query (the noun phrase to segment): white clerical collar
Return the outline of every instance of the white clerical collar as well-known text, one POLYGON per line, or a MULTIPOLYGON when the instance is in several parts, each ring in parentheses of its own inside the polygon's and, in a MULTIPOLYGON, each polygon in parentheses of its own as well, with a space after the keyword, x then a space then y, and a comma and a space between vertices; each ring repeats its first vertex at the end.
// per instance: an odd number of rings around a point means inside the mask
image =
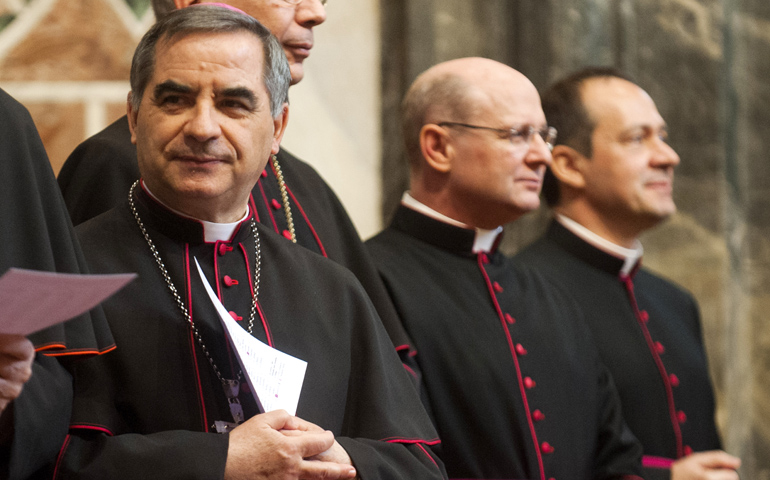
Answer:
POLYGON ((624 263, 620 273, 628 275, 643 255, 643 248, 641 242, 637 239, 631 249, 620 246, 602 237, 575 221, 561 214, 556 214, 557 221, 574 234, 595 247, 611 255, 624 259, 624 263))
POLYGON ((417 200, 408 193, 410 192, 405 192, 402 197, 401 203, 405 206, 421 213, 438 221, 462 228, 475 230, 475 237, 472 251, 475 253, 482 252, 488 252, 492 250, 495 242, 502 231, 504 227, 500 226, 491 230, 475 228, 451 218, 438 212, 417 200))
POLYGON ((163 202, 150 191, 146 184, 142 180, 142 185, 145 191, 156 201, 172 212, 181 217, 196 221, 202 224, 204 232, 204 241, 208 243, 213 243, 217 241, 229 241, 239 224, 248 218, 249 214, 249 207, 247 203, 246 208, 246 214, 239 220, 232 223, 216 223, 198 219, 185 214, 170 207, 163 202))

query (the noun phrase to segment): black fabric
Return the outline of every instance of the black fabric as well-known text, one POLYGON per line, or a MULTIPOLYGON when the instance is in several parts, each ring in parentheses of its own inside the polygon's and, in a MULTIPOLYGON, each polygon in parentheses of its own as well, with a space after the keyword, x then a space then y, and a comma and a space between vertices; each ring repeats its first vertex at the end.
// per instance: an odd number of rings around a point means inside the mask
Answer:
POLYGON ((638 270, 632 280, 639 309, 648 315, 646 324, 653 342, 659 342, 663 350, 659 355, 665 368, 665 376, 676 375, 678 386, 664 380, 645 337, 625 286, 619 277, 623 261, 588 244, 554 220, 544 236, 515 257, 516 261, 539 271, 564 289, 570 291, 578 301, 604 361, 610 370, 618 389, 626 422, 642 443, 645 455, 677 459, 691 449, 697 451, 716 449, 721 447, 714 419, 714 400, 703 343, 698 308, 692 296, 674 284, 655 275, 643 268, 638 270), (670 384, 676 412, 683 411, 687 417, 684 423, 676 422, 681 430, 681 443, 677 440, 667 398, 666 383, 670 384))
POLYGON ((415 343, 426 393, 425 398, 442 441, 441 454, 451 478, 478 479, 600 479, 631 478, 640 472, 641 448, 623 424, 616 394, 606 370, 600 363, 574 303, 535 272, 520 267, 500 253, 472 254, 474 231, 447 225, 402 206, 388 229, 366 242, 406 329, 415 343))
MULTIPOLYGON (((277 156, 289 193, 297 243, 312 251, 323 255, 351 270, 361 283, 372 301, 405 366, 414 369, 409 340, 404 332, 386 292, 351 220, 334 192, 312 167, 282 149, 277 156)), ((86 140, 73 151, 59 172, 58 181, 73 222, 77 225, 124 202, 132 183, 139 178, 135 146, 131 143, 127 117, 122 117, 101 132, 86 140)), ((287 231, 287 224, 281 201, 281 194, 275 172, 270 163, 252 191, 258 220, 280 235, 287 231)))
MULTIPOLYGON (((28 111, 5 92, 0 89, 0 168, 3 173, 0 177, 0 238, 0 276, 11 267, 70 273, 86 273, 85 262, 76 239, 44 148, 28 111)), ((0 447, 0 477, 14 479, 50 478, 54 461, 65 437, 72 403, 72 386, 70 377, 57 360, 38 353, 32 367, 33 373, 20 395, 3 414, 0 447)), ((75 356, 107 351, 115 346, 101 308, 97 308, 67 322, 29 336, 38 351, 46 354, 75 356)))
MULTIPOLYGON (((80 363, 74 371, 75 399, 71 439, 63 456, 59 478, 222 478, 229 437, 209 432, 214 421, 231 419, 221 386, 169 290, 127 203, 76 228, 92 269, 98 272, 139 272, 139 279, 103 304, 118 346, 114 353, 80 363)), ((253 336, 309 363, 296 415, 334 432, 364 479, 430 479, 443 477, 430 452, 438 438, 371 304, 355 277, 342 267, 289 242, 259 224, 262 257, 259 296, 260 315, 254 325, 253 336)), ((250 310, 254 259, 254 241, 248 220, 241 224, 230 242, 203 243, 200 223, 179 218, 153 201, 142 189, 137 195, 137 209, 217 366, 226 378, 234 378, 236 362, 228 350, 220 322, 204 292, 192 258, 197 258, 226 308, 237 315, 245 329, 250 310), (225 275, 239 284, 227 286, 225 275)), ((246 391, 240 397, 248 418, 258 412, 255 403, 246 391)))

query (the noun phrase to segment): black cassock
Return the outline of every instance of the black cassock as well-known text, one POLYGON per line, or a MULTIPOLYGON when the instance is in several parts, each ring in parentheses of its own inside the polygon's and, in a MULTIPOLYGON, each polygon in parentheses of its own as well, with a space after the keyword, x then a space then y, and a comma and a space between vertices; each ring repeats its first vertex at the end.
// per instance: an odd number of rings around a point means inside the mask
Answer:
MULTIPOLYGON (((721 448, 714 419, 714 400, 702 338, 698 308, 693 297, 677 286, 643 269, 638 269, 628 278, 622 279, 620 274, 624 261, 590 245, 554 220, 546 235, 516 256, 515 260, 538 270, 572 293, 579 302, 602 357, 612 374, 620 396, 626 422, 643 445, 646 466, 661 466, 690 452, 721 448)), ((667 476, 667 470, 655 472, 653 467, 648 475, 667 476)))
MULTIPOLYGON (((85 262, 76 239, 44 148, 28 111, 5 92, 0 91, 0 210, 0 276, 12 267, 68 273, 86 273, 85 262)), ((50 469, 66 435, 72 400, 72 387, 69 375, 51 355, 62 355, 71 360, 77 357, 109 351, 114 345, 101 309, 97 308, 64 324, 56 325, 29 337, 38 352, 33 368, 33 374, 20 396, 3 412, 0 445, 0 478, 10 477, 14 479, 50 477, 50 469)), ((0 305, 0 318, 5 313, 0 305)))
POLYGON ((408 333, 415 342, 417 362, 423 374, 424 398, 442 440, 441 455, 450 478, 481 479, 558 479, 565 480, 634 478, 640 470, 641 448, 623 423, 615 389, 578 317, 577 306, 535 272, 520 267, 499 252, 473 254, 475 231, 447 225, 401 205, 390 227, 367 243, 408 333))
MULTIPOLYGON (((59 466, 63 478, 115 478, 222 478, 228 445, 227 436, 210 432, 215 420, 231 421, 231 414, 221 385, 168 288, 127 203, 112 210, 77 227, 89 264, 95 272, 139 272, 139 279, 103 304, 118 348, 108 355, 81 363, 75 371, 75 402, 71 437, 59 466)), ((278 349, 309 362, 296 415, 333 432, 364 479, 430 479, 443 477, 431 450, 438 442, 436 433, 371 304, 355 277, 342 267, 289 242, 259 224, 261 251, 259 306, 252 335, 278 349)), ((211 356, 225 378, 236 378, 237 362, 229 350, 218 318, 203 288, 193 261, 196 257, 226 308, 247 329, 254 282, 254 241, 249 219, 241 223, 229 242, 204 243, 201 223, 174 215, 138 189, 136 207, 211 356)), ((255 403, 244 390, 240 395, 247 419, 258 412, 255 403)))
MULTIPOLYGON (((410 343, 402 328, 386 292, 349 216, 333 191, 311 166, 298 159, 282 148, 277 155, 287 189, 296 233, 297 243, 314 252, 321 254, 351 270, 361 283, 372 301, 404 364, 411 368, 410 343)), ((127 118, 123 117, 79 145, 64 164, 57 179, 74 224, 77 225, 124 202, 128 189, 139 177, 135 146, 131 142, 127 118)), ((270 161, 252 192, 258 221, 279 234, 286 235, 288 230, 279 184, 270 161)))

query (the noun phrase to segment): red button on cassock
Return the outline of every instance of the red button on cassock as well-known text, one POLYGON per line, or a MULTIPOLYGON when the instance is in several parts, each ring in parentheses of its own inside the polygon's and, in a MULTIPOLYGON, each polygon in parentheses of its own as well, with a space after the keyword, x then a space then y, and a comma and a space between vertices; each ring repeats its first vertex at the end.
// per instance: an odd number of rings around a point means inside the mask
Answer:
POLYGON ((233 319, 237 321, 240 321, 244 318, 240 316, 239 316, 233 311, 229 311, 228 313, 230 314, 233 319))
POLYGON ((524 345, 520 344, 521 343, 515 345, 515 350, 518 355, 523 356, 527 354, 527 350, 522 346, 524 345))
POLYGON ((547 442, 543 442, 541 445, 541 449, 542 453, 546 454, 550 454, 554 452, 555 450, 556 449, 547 442))
POLYGON ((274 209, 278 209, 281 208, 281 203, 276 199, 272 199, 271 201, 271 205, 274 209))
POLYGON ((226 275, 225 275, 223 279, 224 282, 226 286, 230 287, 236 285, 237 285, 240 283, 236 280, 231 278, 230 276, 226 275))
POLYGON ((268 174, 266 170, 263 170, 261 174, 262 179, 263 178, 265 178, 269 175, 268 174))
POLYGON ((681 411, 677 412, 677 419, 680 424, 682 424, 686 422, 687 421, 687 417, 684 411, 679 410, 681 411))
POLYGON ((514 324, 516 321, 512 315, 508 313, 505 314, 505 319, 508 324, 514 324))
POLYGON ((531 389, 535 387, 536 386, 536 382, 530 377, 525 377, 523 380, 524 384, 527 389, 531 389))
POLYGON ((685 455, 689 455, 693 453, 693 449, 689 446, 684 446, 684 447, 683 451, 685 455))
POLYGON ((498 293, 502 293, 504 290, 502 286, 497 282, 494 282, 493 285, 493 289, 498 293))
POLYGON ((673 387, 678 387, 680 383, 679 379, 678 379, 677 375, 673 374, 670 374, 669 376, 670 382, 673 387))
POLYGON ((640 312, 640 317, 642 321, 647 322, 649 319, 649 315, 647 311, 645 310, 644 310, 640 312))
POLYGON ((538 409, 533 412, 532 416, 535 421, 541 421, 545 419, 545 415, 538 409))
POLYGON ((487 264, 489 263, 489 259, 486 253, 481 253, 480 255, 480 259, 482 263, 483 264, 487 264))
POLYGON ((290 231, 288 230, 283 230, 282 235, 286 238, 290 240, 292 239, 292 236, 290 231))
POLYGON ((662 354, 665 352, 665 348, 662 343, 658 342, 655 342, 655 348, 658 354, 662 354))
POLYGON ((233 250, 233 247, 227 245, 223 243, 219 245, 219 255, 222 256, 229 252, 233 250))

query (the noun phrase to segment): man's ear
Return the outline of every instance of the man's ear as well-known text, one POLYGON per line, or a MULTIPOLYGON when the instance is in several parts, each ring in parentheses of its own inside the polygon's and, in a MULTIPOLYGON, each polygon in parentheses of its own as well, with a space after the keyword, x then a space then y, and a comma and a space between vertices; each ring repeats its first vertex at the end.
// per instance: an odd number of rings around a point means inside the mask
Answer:
POLYGON ((132 94, 130 91, 127 98, 127 116, 130 130, 131 134, 131 140, 132 144, 136 145, 136 126, 138 113, 138 109, 134 109, 132 101, 132 94))
POLYGON ((553 174, 561 184, 576 189, 581 189, 585 187, 585 180, 584 171, 586 164, 590 160, 576 150, 566 145, 556 145, 552 152, 553 159, 550 168, 553 174))
POLYGON ((280 144, 288 122, 289 114, 289 103, 284 103, 282 107, 282 112, 278 116, 273 119, 274 127, 273 140, 271 150, 271 154, 277 154, 280 149, 280 144))
POLYGON ((443 173, 448 173, 452 167, 452 160, 454 156, 454 149, 444 128, 434 124, 425 124, 420 131, 420 145, 423 158, 427 165, 435 171, 443 173))
POLYGON ((190 6, 191 4, 198 3, 198 0, 174 0, 174 3, 177 9, 181 9, 190 6))

